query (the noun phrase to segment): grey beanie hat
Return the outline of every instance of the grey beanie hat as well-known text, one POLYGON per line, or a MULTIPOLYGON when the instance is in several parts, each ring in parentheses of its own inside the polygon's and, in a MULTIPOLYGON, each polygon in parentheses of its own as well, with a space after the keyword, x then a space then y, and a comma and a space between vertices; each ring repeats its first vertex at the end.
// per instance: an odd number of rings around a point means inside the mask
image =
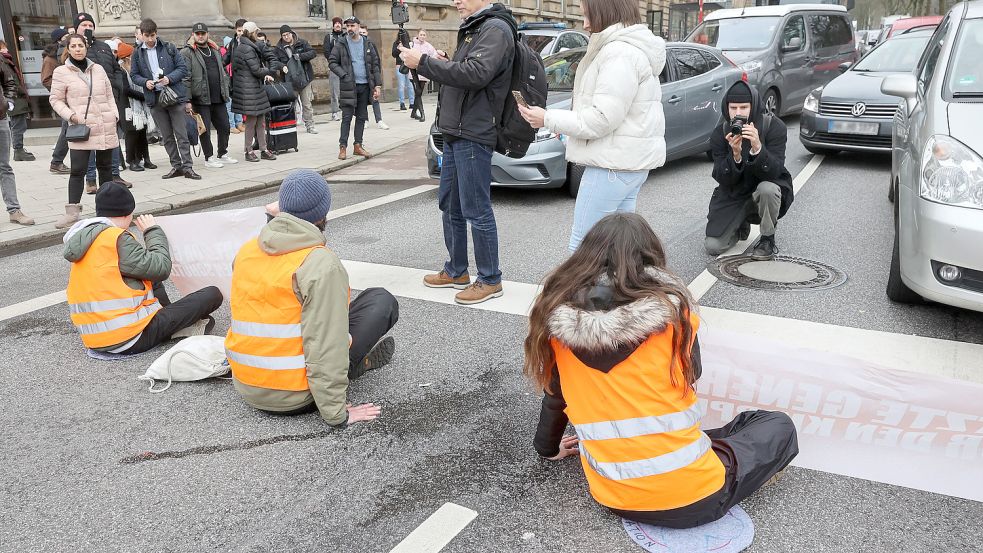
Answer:
POLYGON ((279 193, 279 208, 281 212, 287 213, 314 224, 325 218, 330 209, 331 203, 331 192, 323 176, 311 169, 299 169, 291 172, 283 181, 279 193))

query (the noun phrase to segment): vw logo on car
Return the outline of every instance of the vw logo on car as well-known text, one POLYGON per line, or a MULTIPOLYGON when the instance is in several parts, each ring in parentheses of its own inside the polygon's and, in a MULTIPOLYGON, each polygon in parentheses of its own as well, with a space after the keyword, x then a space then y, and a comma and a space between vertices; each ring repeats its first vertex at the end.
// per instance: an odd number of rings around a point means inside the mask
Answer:
POLYGON ((866 104, 862 102, 857 102, 852 108, 851 114, 855 117, 859 117, 863 116, 866 111, 866 104))

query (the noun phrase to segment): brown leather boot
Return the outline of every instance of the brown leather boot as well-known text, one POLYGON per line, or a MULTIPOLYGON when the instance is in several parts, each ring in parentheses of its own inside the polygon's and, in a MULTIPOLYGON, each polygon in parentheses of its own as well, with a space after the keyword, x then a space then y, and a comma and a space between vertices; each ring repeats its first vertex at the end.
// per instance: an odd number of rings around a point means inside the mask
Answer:
POLYGON ((501 283, 493 285, 483 283, 479 280, 477 280, 464 290, 455 295, 455 302, 459 304, 468 305, 480 303, 493 298, 501 297, 503 294, 503 288, 501 283))
POLYGON ((347 157, 347 147, 345 146, 340 146, 339 151, 338 159, 341 160, 345 160, 347 157))
POLYGON ((27 216, 19 209, 9 213, 9 220, 13 223, 28 226, 35 224, 35 220, 27 216))
POLYGON ((454 288, 462 290, 470 286, 471 282, 469 274, 466 273, 456 278, 451 278, 445 270, 441 270, 438 274, 429 274, 424 276, 424 282, 425 286, 433 288, 454 288))
POLYGON ((59 229, 64 229, 69 227, 80 220, 81 206, 80 204, 67 204, 65 207, 66 213, 55 223, 55 227, 59 229))
POLYGON ((373 156, 363 148, 361 144, 354 144, 353 154, 358 156, 362 156, 367 159, 373 156))

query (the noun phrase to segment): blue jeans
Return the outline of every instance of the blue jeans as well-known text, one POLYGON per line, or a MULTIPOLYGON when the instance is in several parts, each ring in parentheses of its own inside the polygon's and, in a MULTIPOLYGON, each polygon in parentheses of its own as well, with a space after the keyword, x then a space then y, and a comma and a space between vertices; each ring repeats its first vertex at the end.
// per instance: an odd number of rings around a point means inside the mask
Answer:
POLYGON ((445 139, 438 197, 442 214, 444 238, 449 257, 443 269, 454 279, 468 272, 468 223, 470 223, 479 280, 486 284, 495 285, 501 282, 501 273, 499 269, 498 240, 497 228, 490 197, 492 147, 463 139, 449 140, 445 139))
POLYGON ((229 119, 230 127, 235 127, 243 123, 243 117, 241 114, 237 114, 233 113, 231 107, 232 103, 231 99, 226 102, 226 107, 229 119))
MULTIPOLYGON (((90 156, 86 174, 86 180, 90 182, 96 182, 96 160, 95 151, 92 151, 90 156)), ((119 146, 112 151, 112 164, 113 162, 112 173, 113 177, 120 177, 120 160, 121 158, 119 146)))
POLYGON ((617 171, 589 166, 585 169, 575 206, 574 221, 568 248, 572 253, 577 249, 587 232, 604 216, 617 212, 634 212, 639 191, 648 176, 648 171, 617 171))
POLYGON ((413 104, 415 100, 415 91, 410 73, 404 74, 397 70, 397 83, 398 95, 400 104, 404 104, 407 98, 409 104, 413 104))

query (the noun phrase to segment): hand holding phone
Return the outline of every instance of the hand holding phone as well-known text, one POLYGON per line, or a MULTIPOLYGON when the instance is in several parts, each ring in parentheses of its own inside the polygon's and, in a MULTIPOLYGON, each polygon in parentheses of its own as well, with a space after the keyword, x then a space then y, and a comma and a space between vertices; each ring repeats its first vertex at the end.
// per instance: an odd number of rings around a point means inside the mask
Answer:
POLYGON ((521 107, 529 108, 529 105, 524 98, 521 92, 513 90, 512 93, 518 105, 523 106, 521 107))

